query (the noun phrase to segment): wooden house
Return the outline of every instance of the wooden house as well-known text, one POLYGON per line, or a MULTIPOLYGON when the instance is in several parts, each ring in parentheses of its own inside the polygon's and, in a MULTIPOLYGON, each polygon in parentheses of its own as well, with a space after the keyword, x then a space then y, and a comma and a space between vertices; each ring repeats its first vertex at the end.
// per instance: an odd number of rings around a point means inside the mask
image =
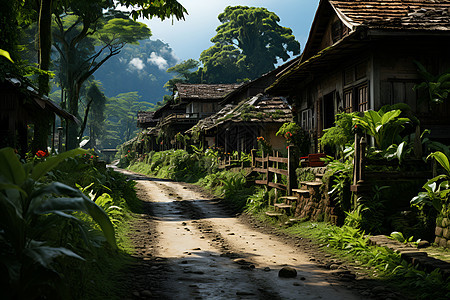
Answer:
POLYGON ((227 153, 235 151, 250 153, 250 150, 257 148, 257 137, 262 136, 271 143, 274 149, 280 150, 285 149, 285 142, 283 138, 275 135, 284 122, 288 122, 292 121, 291 108, 284 99, 277 97, 270 97, 264 94, 264 90, 272 84, 277 79, 276 75, 284 70, 297 61, 297 58, 286 63, 254 80, 246 82, 227 94, 219 104, 223 109, 217 113, 200 121, 192 128, 186 132, 201 140, 202 144, 208 147, 220 147, 227 153))
POLYGON ((341 112, 376 110, 384 106, 403 102, 409 105, 421 122, 421 129, 430 128, 432 137, 449 141, 450 133, 450 100, 438 105, 425 100, 420 90, 413 90, 414 85, 425 80, 419 75, 415 61, 420 62, 432 74, 438 75, 450 69, 450 0, 382 0, 321 0, 316 13, 304 51, 300 59, 278 74, 275 83, 267 89, 268 93, 278 96, 286 96, 292 105, 299 125, 310 132, 315 141, 310 151, 318 151, 317 138, 321 136, 323 129, 333 126, 335 114, 341 112))
POLYGON ((155 113, 154 111, 149 112, 147 111, 138 111, 137 116, 137 127, 143 129, 151 128, 155 126, 156 126, 159 120, 154 117, 155 113))
POLYGON ((276 136, 276 133, 284 122, 292 122, 292 117, 291 108, 283 98, 259 94, 251 98, 242 101, 237 105, 228 104, 218 113, 200 122, 193 128, 189 130, 190 134, 196 131, 202 131, 206 141, 205 145, 221 148, 226 153, 230 153, 234 151, 249 153, 253 149, 258 148, 257 137, 263 136, 271 145, 274 150, 284 151, 286 146, 284 137, 276 136))
POLYGON ((147 131, 152 140, 149 144, 156 150, 164 150, 181 147, 176 138, 177 133, 182 134, 201 120, 219 111, 221 107, 220 103, 226 95, 240 86, 240 84, 188 84, 180 83, 175 86, 173 100, 169 102, 154 113, 153 118, 159 118, 157 126, 154 129, 147 131))
POLYGON ((45 121, 53 124, 52 129, 52 143, 50 144, 54 149, 56 136, 55 119, 56 115, 69 121, 80 122, 74 116, 63 110, 46 96, 39 96, 37 90, 31 85, 27 83, 25 79, 21 78, 7 78, 0 82, 0 148, 7 147, 11 147, 18 149, 19 153, 23 158, 28 151, 29 141, 29 130, 36 122, 45 121))

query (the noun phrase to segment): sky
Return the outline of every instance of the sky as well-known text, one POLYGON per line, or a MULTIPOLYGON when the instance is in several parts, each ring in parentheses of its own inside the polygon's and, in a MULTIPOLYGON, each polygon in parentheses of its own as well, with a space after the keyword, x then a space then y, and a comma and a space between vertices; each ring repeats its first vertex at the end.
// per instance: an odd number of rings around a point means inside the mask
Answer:
POLYGON ((213 45, 209 40, 216 35, 215 29, 221 24, 216 17, 228 6, 242 5, 245 6, 264 7, 277 14, 280 18, 279 25, 291 28, 296 39, 300 42, 302 52, 307 40, 309 32, 319 1, 320 0, 213 0, 178 0, 187 9, 188 13, 184 21, 168 20, 162 21, 158 19, 146 20, 142 19, 138 20, 148 25, 152 32, 152 39, 159 39, 169 44, 180 61, 192 58, 198 60, 202 51, 213 45))

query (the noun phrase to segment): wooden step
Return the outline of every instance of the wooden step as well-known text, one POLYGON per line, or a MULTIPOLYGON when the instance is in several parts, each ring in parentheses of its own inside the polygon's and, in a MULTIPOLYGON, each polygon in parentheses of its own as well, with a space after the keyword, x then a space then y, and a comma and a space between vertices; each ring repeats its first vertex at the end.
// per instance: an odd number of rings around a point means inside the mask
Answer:
POLYGON ((268 211, 264 213, 266 214, 266 215, 271 217, 275 217, 282 216, 283 214, 279 212, 269 211, 268 211))
POLYGON ((283 199, 292 200, 294 201, 298 199, 296 196, 281 196, 283 197, 279 197, 279 199, 283 199))
POLYGON ((286 209, 292 208, 292 205, 287 204, 283 203, 276 203, 273 205, 277 208, 286 209))
POLYGON ((309 194, 309 190, 307 189, 292 189, 292 192, 300 194, 309 194))
POLYGON ((324 183, 317 181, 303 181, 299 183, 309 186, 320 186, 324 183))

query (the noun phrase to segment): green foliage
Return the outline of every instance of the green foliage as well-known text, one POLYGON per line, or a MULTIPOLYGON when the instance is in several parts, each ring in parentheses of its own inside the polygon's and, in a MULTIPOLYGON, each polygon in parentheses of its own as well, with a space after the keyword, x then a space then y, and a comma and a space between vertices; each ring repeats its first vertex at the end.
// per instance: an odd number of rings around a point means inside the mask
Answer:
POLYGON ((246 185, 246 179, 244 171, 239 172, 237 173, 229 171, 222 171, 222 172, 210 174, 199 180, 200 185, 212 190, 216 194, 221 197, 227 202, 235 209, 239 211, 243 210, 247 202, 248 197, 253 193, 253 188, 248 188, 246 185))
POLYGON ((330 161, 327 166, 327 170, 325 174, 325 178, 330 178, 332 181, 331 189, 328 193, 340 207, 341 207, 342 211, 349 211, 352 206, 350 188, 351 181, 353 176, 353 165, 352 160, 348 159, 343 162, 336 160, 330 161))
POLYGON ((271 145, 264 137, 260 136, 261 137, 257 137, 258 149, 257 155, 261 157, 264 154, 266 156, 272 153, 272 147, 271 145))
POLYGON ((126 93, 120 94, 107 100, 104 114, 106 119, 105 126, 107 129, 104 133, 101 145, 105 148, 117 148, 117 146, 129 140, 137 133, 136 122, 136 116, 138 111, 145 111, 152 107, 152 104, 141 100, 137 92, 126 93))
POLYGON ((442 103, 448 99, 450 92, 450 72, 444 72, 443 74, 435 76, 428 72, 424 66, 418 61, 414 61, 414 62, 418 68, 418 71, 424 80, 423 82, 414 86, 414 90, 424 90, 427 92, 429 101, 437 104, 442 103))
POLYGON ((0 49, 0 56, 2 56, 6 58, 13 63, 14 63, 14 62, 11 57, 8 51, 6 51, 2 49, 0 49))
POLYGON ((345 147, 354 142, 353 121, 353 117, 358 113, 342 113, 335 115, 335 126, 324 130, 324 134, 319 140, 322 146, 331 148, 334 151, 342 158, 345 147))
POLYGON ((426 191, 425 192, 421 192, 411 200, 411 205, 416 207, 420 210, 424 210, 424 206, 431 206, 440 214, 446 217, 450 216, 449 215, 449 203, 448 203, 450 192, 450 166, 448 157, 443 153, 438 151, 430 154, 427 158, 428 159, 432 158, 436 160, 443 169, 443 174, 437 176, 431 179, 425 183, 423 187, 426 191))
POLYGON ((316 177, 315 173, 308 167, 300 167, 296 169, 297 180, 299 183, 303 181, 314 181, 316 177))
POLYGON ((176 83, 200 83, 200 79, 198 77, 198 72, 193 71, 200 66, 200 62, 196 60, 192 59, 187 60, 183 61, 174 66, 167 69, 167 73, 175 73, 175 77, 170 80, 163 86, 169 90, 174 90, 176 83))
POLYGON ((399 144, 401 141, 400 133, 404 128, 404 123, 410 122, 410 118, 399 117, 402 112, 400 109, 385 111, 384 107, 377 112, 371 110, 364 112, 364 116, 354 115, 353 120, 355 126, 365 129, 366 133, 374 137, 376 146, 378 149, 385 150, 391 145, 395 143, 399 144))
POLYGON ((247 200, 245 211, 249 213, 257 213, 261 211, 268 206, 270 195, 269 197, 269 192, 266 185, 265 187, 260 187, 256 189, 255 193, 249 196, 247 200))
POLYGON ((217 153, 211 150, 203 151, 203 149, 196 148, 198 151, 191 154, 184 150, 170 150, 152 153, 148 157, 146 162, 133 162, 128 169, 149 175, 181 181, 191 182, 195 182, 206 175, 217 171, 217 153))
POLYGON ((287 122, 282 125, 279 129, 276 134, 278 136, 283 136, 286 140, 287 145, 296 145, 299 149, 301 154, 305 154, 309 153, 309 138, 299 125, 293 122, 287 122))
POLYGON ((288 52, 292 52, 296 56, 300 51, 300 46, 292 34, 292 30, 277 24, 280 20, 276 14, 264 8, 241 6, 229 6, 218 17, 222 24, 216 29, 217 35, 210 40, 215 44, 201 53, 200 59, 204 65, 204 69, 199 69, 198 73, 202 75, 204 80, 209 83, 231 83, 248 79, 254 79, 273 69, 278 57, 285 61, 290 58, 288 52))
POLYGON ((62 293, 57 284, 61 278, 61 274, 56 271, 53 265, 57 257, 70 257, 78 259, 83 259, 79 255, 66 247, 54 246, 49 242, 47 233, 53 228, 66 222, 79 222, 77 218, 68 213, 75 211, 83 212, 91 216, 100 226, 107 240, 112 246, 116 248, 114 229, 108 217, 102 209, 78 190, 59 182, 42 183, 43 177, 66 158, 86 152, 80 149, 70 151, 34 164, 30 163, 22 165, 11 148, 0 149, 0 240, 1 268, 7 272, 5 280, 1 284, 8 288, 3 291, 8 291, 9 297, 20 298, 33 298, 37 295, 50 295, 55 292, 62 293))
POLYGON ((402 232, 399 232, 395 231, 390 234, 390 238, 391 238, 398 241, 402 243, 413 243, 413 241, 414 237, 412 236, 408 238, 405 237, 402 232))

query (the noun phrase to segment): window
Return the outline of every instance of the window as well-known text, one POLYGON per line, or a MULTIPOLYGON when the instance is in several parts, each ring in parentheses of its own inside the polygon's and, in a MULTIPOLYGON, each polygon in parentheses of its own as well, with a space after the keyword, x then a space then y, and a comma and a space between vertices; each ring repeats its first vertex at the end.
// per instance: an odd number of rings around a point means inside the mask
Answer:
POLYGON ((356 111, 363 112, 369 110, 369 91, 368 84, 367 82, 359 86, 348 88, 344 91, 344 112, 348 113, 356 111))
POLYGON ((344 91, 344 111, 347 113, 349 113, 353 111, 353 93, 352 89, 347 89, 349 90, 344 91))
POLYGON ((357 87, 358 103, 358 111, 361 112, 367 111, 369 109, 369 105, 368 100, 369 99, 368 92, 368 86, 369 85, 365 84, 364 85, 357 87))
POLYGON ((309 109, 302 111, 301 116, 302 116, 301 121, 301 127, 306 131, 312 130, 314 125, 313 115, 312 113, 312 109, 309 109))

